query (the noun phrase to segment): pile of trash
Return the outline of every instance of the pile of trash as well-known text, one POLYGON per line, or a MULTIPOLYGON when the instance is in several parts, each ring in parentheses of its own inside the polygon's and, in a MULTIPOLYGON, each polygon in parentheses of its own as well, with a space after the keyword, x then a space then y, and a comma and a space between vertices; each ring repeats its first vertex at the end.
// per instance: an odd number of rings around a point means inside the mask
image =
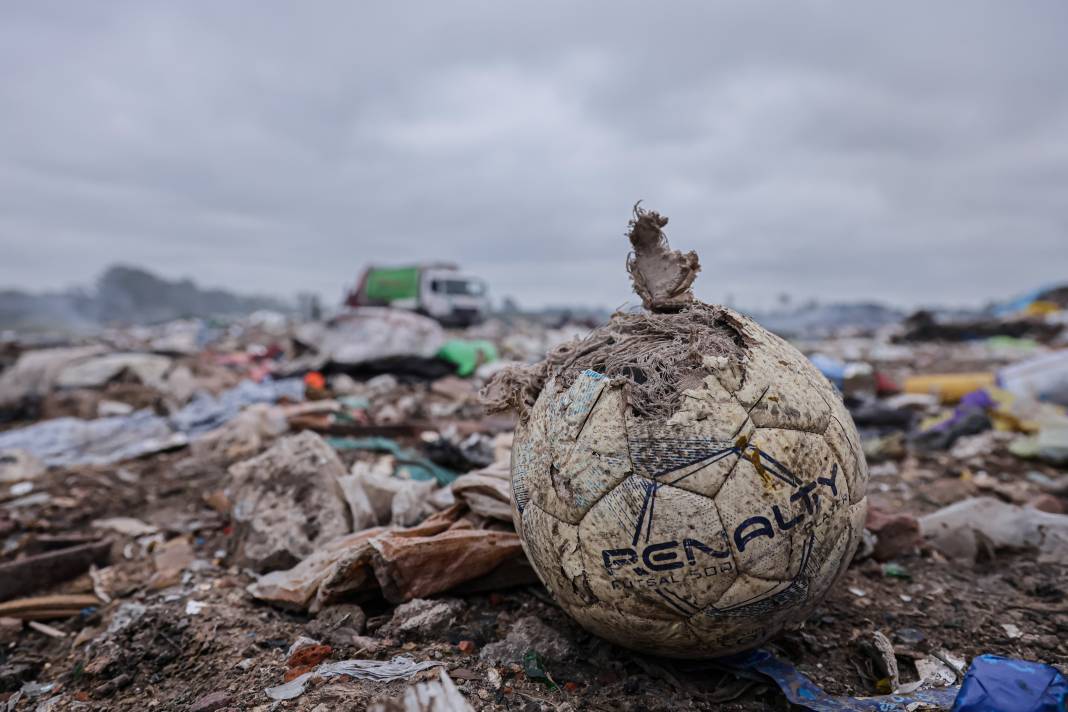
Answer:
MULTIPOLYGON (((1068 347, 1056 337, 928 338, 899 323, 798 344, 843 395, 860 432, 872 475, 865 543, 836 591, 804 626, 744 659, 674 664, 615 648, 576 627, 548 597, 530 568, 512 524, 510 474, 513 416, 485 414, 477 393, 499 368, 537 361, 558 344, 588 332, 588 325, 495 320, 464 330, 448 330, 419 314, 367 306, 318 323, 260 314, 224 325, 189 319, 150 328, 115 329, 65 344, 9 340, 0 351, 0 594, 0 703, 10 709, 166 708, 212 710, 290 705, 406 710, 618 708, 623 699, 644 710, 723 705, 760 710, 786 699, 808 709, 874 709, 865 698, 947 708, 1008 671, 1024 674, 1020 659, 1063 666, 1067 656, 1068 571, 1068 347)), ((1039 664, 1026 672, 1056 695, 1059 671, 1039 664)))

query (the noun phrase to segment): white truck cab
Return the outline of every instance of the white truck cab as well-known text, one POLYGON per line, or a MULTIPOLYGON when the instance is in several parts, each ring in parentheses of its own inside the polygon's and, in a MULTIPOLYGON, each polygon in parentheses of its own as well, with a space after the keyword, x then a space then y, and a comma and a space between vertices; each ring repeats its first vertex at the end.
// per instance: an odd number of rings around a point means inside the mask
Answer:
POLYGON ((467 326, 481 322, 488 313, 490 307, 485 280, 460 272, 455 265, 439 263, 413 266, 391 267, 367 267, 356 288, 347 295, 346 304, 354 307, 365 306, 386 306, 420 312, 450 326, 467 326))
POLYGON ((420 277, 419 308, 426 314, 444 323, 464 326, 480 322, 484 319, 489 309, 486 283, 479 278, 449 269, 429 268, 422 270, 420 277))

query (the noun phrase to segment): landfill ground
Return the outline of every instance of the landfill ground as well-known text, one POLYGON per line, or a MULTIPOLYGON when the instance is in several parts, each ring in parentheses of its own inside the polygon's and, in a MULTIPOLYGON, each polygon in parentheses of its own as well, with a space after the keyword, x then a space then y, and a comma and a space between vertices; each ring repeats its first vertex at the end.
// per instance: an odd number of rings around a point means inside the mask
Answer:
MULTIPOLYGON (((116 462, 54 465, 2 483, 0 512, 6 599, 0 603, 0 705, 9 710, 356 710, 400 697, 414 682, 438 680, 443 670, 475 710, 789 710, 792 706, 769 679, 726 669, 720 662, 667 660, 616 647, 582 630, 558 606, 518 558, 509 572, 480 576, 398 607, 407 585, 394 570, 329 600, 317 616, 304 605, 259 599, 248 590, 260 571, 284 569, 302 557, 268 566, 237 541, 253 526, 233 506, 242 485, 232 469, 304 429, 329 436, 383 437, 456 473, 498 469, 513 422, 481 414, 477 394, 483 376, 422 375, 393 379, 327 369, 323 382, 304 379, 307 400, 280 399, 251 407, 271 428, 234 429, 232 413, 219 422, 227 437, 206 438, 195 428, 187 439, 116 462), (390 659, 399 655, 436 665, 389 682, 311 675, 303 693, 278 701, 265 693, 327 661, 390 659), (27 559, 104 540, 108 543, 64 578, 53 567, 19 568, 27 559)), ((965 557, 913 529, 916 519, 978 496, 1061 516, 1068 510, 1067 466, 1013 444, 1032 435, 1018 406, 984 405, 988 424, 920 447, 917 437, 960 407, 934 398, 892 401, 888 384, 863 369, 842 381, 869 456, 869 504, 881 513, 845 576, 806 623, 763 646, 832 695, 867 697, 887 692, 869 642, 876 631, 890 639, 903 686, 926 677, 925 687, 957 683, 971 659, 983 652, 1042 662, 1068 672, 1068 558, 1061 542, 1012 546, 975 530, 965 557)), ((805 354, 821 353, 845 363, 864 363, 897 384, 918 373, 990 371, 1049 349, 1017 340, 892 343, 880 334, 798 342, 805 354)), ((220 336, 211 348, 168 349, 171 369, 186 367, 193 383, 220 394, 247 378, 299 376, 325 363, 302 367, 303 349, 293 349, 284 331, 247 328, 220 336)), ((64 390, 46 377, 0 427, 1 436, 52 418, 130 412, 116 403, 173 414, 188 397, 128 367, 99 383, 64 390)), ((465 334, 490 339, 502 358, 529 360, 582 327, 557 329, 495 324, 465 334)), ((473 499, 449 528, 493 536, 514 536, 485 499, 473 499)), ((397 468, 405 456, 338 446, 343 468, 397 468)), ((436 503, 416 515, 393 502, 393 522, 413 526, 428 512, 450 511, 449 500, 436 503)), ((101 341, 109 352, 144 351, 149 343, 112 336, 101 341)), ((7 345, 1 364, 9 371, 32 348, 17 341, 7 345)))

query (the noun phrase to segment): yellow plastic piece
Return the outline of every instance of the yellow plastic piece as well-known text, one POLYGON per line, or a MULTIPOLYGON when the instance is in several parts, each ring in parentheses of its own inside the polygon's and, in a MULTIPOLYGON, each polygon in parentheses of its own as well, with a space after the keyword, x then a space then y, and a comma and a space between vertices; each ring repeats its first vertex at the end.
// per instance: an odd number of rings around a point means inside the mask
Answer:
POLYGON ((938 396, 943 403, 956 403, 966 394, 979 389, 994 386, 996 381, 995 374, 991 372, 975 372, 971 373, 947 374, 937 374, 907 377, 903 383, 904 392, 918 394, 932 394, 938 396))

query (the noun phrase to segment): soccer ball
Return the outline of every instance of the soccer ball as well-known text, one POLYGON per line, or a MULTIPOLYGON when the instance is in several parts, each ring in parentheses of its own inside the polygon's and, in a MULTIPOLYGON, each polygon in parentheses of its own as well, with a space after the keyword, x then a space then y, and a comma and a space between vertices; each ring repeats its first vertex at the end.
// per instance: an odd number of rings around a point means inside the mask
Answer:
POLYGON ((677 410, 667 418, 646 418, 627 406, 627 379, 586 369, 563 384, 552 374, 516 431, 512 456, 513 517, 529 560, 558 603, 587 630, 622 646, 665 656, 699 658, 726 655, 757 646, 785 628, 803 622, 847 568, 859 542, 865 521, 867 470, 856 429, 836 390, 798 350, 745 317, 723 308, 745 346, 742 358, 705 355, 702 362, 704 377, 682 391, 677 410))

